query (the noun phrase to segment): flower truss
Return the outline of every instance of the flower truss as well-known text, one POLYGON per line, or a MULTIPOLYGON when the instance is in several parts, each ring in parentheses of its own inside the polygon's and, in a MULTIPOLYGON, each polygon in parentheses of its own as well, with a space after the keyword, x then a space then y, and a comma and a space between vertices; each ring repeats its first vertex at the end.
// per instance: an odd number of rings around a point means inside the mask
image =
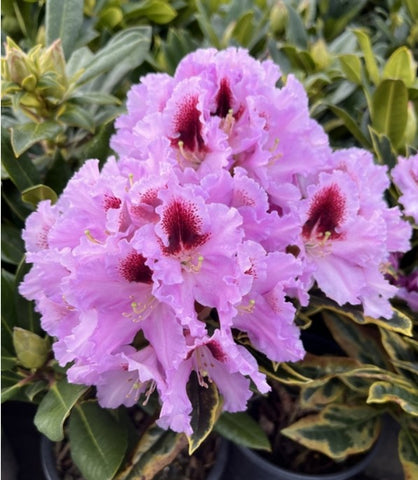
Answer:
MULTIPOLYGON (((284 79, 272 61, 255 61, 244 49, 231 48, 221 51, 202 49, 185 57, 172 77, 165 74, 147 74, 128 94, 127 113, 118 118, 111 144, 119 159, 109 158, 100 171, 98 160, 87 160, 54 205, 44 200, 28 219, 24 233, 28 261, 34 265, 19 289, 26 298, 35 300, 44 328, 55 339, 54 354, 61 365, 71 364, 67 375, 71 382, 96 386, 100 403, 106 407, 136 404, 140 395, 157 390, 161 403, 160 426, 192 434, 190 422, 192 407, 186 388, 193 370, 202 388, 213 382, 223 399, 223 408, 230 412, 244 410, 251 395, 250 381, 263 393, 269 388, 252 352, 256 349, 274 362, 302 360, 304 351, 295 322, 296 304, 308 305, 310 288, 315 284, 340 305, 347 303, 362 306, 366 315, 391 317, 390 298, 397 294, 397 287, 389 283, 382 268, 394 253, 408 251, 411 231, 398 208, 388 208, 383 195, 390 182, 385 167, 375 165, 370 153, 359 149, 332 151, 322 127, 309 116, 307 96, 301 84, 291 75, 284 79)), ((399 170, 399 185, 408 193, 399 170)))

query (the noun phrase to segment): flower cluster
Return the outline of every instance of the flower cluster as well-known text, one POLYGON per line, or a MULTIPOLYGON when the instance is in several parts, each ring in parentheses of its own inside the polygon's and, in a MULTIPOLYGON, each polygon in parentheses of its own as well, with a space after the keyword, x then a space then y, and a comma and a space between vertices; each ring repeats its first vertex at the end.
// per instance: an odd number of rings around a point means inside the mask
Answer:
POLYGON ((186 389, 193 370, 202 388, 213 381, 223 399, 223 408, 231 412, 244 410, 251 395, 250 381, 263 393, 269 388, 252 352, 254 348, 275 362, 298 361, 305 354, 294 319, 297 305, 308 305, 309 291, 314 284, 339 304, 361 305, 366 315, 391 317, 390 299, 398 289, 387 280, 382 267, 389 262, 390 253, 408 251, 411 231, 398 208, 388 208, 383 195, 390 182, 385 167, 375 165, 371 153, 355 148, 333 151, 321 126, 309 116, 307 96, 301 84, 291 75, 284 79, 272 61, 255 61, 245 50, 232 48, 221 51, 201 49, 185 57, 172 77, 165 74, 148 74, 128 94, 127 113, 116 120, 117 132, 110 142, 119 159, 109 158, 100 171, 98 160, 88 160, 74 176, 54 206, 45 200, 28 219, 24 233, 28 261, 34 265, 19 289, 25 297, 36 301, 44 329, 55 338, 54 353, 61 365, 72 362, 67 375, 71 382, 95 385, 102 406, 132 405, 156 389, 161 402, 160 426, 191 434, 190 416, 193 408, 186 389))

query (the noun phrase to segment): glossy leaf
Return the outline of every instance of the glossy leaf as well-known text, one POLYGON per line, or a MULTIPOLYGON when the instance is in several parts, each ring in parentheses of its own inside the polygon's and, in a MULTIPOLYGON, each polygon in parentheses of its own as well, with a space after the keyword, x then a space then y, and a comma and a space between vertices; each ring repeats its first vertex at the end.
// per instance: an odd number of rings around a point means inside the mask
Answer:
POLYGON ((49 186, 45 185, 36 185, 24 190, 22 193, 22 200, 35 206, 41 201, 46 200, 50 200, 53 205, 57 200, 57 195, 49 186))
POLYGON ((45 22, 46 28, 46 42, 49 46, 55 39, 61 39, 62 45, 66 58, 70 56, 78 39, 79 33, 83 20, 83 0, 48 0, 46 3, 46 18, 45 22))
POLYGON ((384 381, 380 381, 373 384, 370 389, 367 403, 376 403, 380 404, 393 402, 397 404, 407 413, 414 416, 418 416, 418 392, 415 385, 411 385, 407 387, 399 384, 394 384, 384 381))
POLYGON ((389 58, 383 70, 382 78, 385 79, 402 80, 407 87, 412 87, 416 80, 416 74, 417 64, 413 57, 412 53, 405 45, 396 49, 389 58))
POLYGON ((21 374, 11 371, 2 372, 1 377, 1 404, 11 399, 20 399, 21 396, 24 401, 24 397, 21 390, 23 385, 23 380, 26 378, 21 374))
POLYGON ((288 23, 286 29, 286 39, 288 43, 296 46, 302 49, 307 49, 308 45, 308 36, 305 27, 301 18, 298 12, 294 8, 287 4, 288 14, 288 23))
POLYGON ((9 263, 13 265, 18 265, 23 257, 24 251, 24 247, 23 242, 21 236, 21 231, 17 227, 12 224, 2 224, 1 229, 1 255, 2 261, 9 263))
POLYGON ((397 161, 397 154, 390 140, 386 135, 379 133, 370 126, 369 125, 369 130, 372 141, 373 147, 375 154, 380 164, 386 165, 392 168, 396 165, 397 161))
POLYGON ((109 411, 99 407, 97 403, 86 402, 75 406, 71 414, 69 424, 69 436, 72 458, 86 480, 109 480, 113 479, 121 464, 124 458, 127 446, 127 432, 109 411))
POLYGON ((215 431, 232 442, 252 449, 271 451, 271 448, 269 440, 265 432, 255 420, 245 412, 239 412, 235 413, 223 412, 220 416, 215 425, 215 431))
POLYGON ((399 432, 399 442, 398 446, 399 456, 403 470, 405 480, 416 480, 418 477, 418 430, 413 428, 407 428, 410 426, 406 426, 399 432))
POLYGON ((343 121, 344 125, 347 129, 357 140, 363 147, 370 148, 371 143, 364 133, 361 130, 359 126, 357 121, 352 117, 350 115, 347 111, 332 104, 327 104, 328 108, 343 121))
POLYGON ((57 441, 62 440, 64 436, 63 427, 64 423, 78 399, 84 394, 88 387, 81 385, 69 384, 65 378, 51 385, 48 392, 40 403, 36 414, 34 418, 34 422, 39 431, 48 437, 51 441, 57 441))
POLYGON ((407 89, 403 81, 399 80, 384 79, 378 86, 372 97, 372 106, 371 115, 373 128, 377 131, 386 135, 396 147, 403 140, 407 119, 408 94, 407 89))
POLYGON ((50 348, 48 340, 30 331, 18 327, 14 327, 13 334, 13 344, 19 363, 25 367, 31 369, 40 368, 46 362, 50 348))
POLYGON ((14 301, 15 291, 15 278, 13 274, 2 268, 1 275, 1 304, 2 308, 1 311, 1 341, 2 349, 5 348, 12 352, 13 346, 13 329, 16 319, 16 306, 14 301))
POLYGON ((24 277, 29 272, 31 265, 26 263, 23 258, 16 271, 14 290, 14 299, 16 307, 16 312, 15 325, 39 334, 41 331, 39 317, 39 313, 34 310, 34 302, 29 301, 18 293, 18 288, 24 277))
POLYGON ((39 174, 32 162, 26 155, 22 155, 19 159, 17 159, 11 147, 11 143, 9 132, 2 128, 1 136, 2 166, 7 172, 12 181, 19 190, 23 190, 39 182, 40 180, 39 174))
POLYGON ((381 346, 374 336, 373 333, 352 321, 351 319, 342 317, 342 316, 330 311, 322 313, 327 326, 332 333, 333 337, 345 352, 351 357, 358 360, 362 363, 375 365, 384 368, 389 368, 386 356, 381 346))
POLYGON ((321 408, 332 403, 341 403, 346 389, 345 385, 341 383, 339 379, 331 377, 326 382, 319 384, 315 381, 302 387, 300 394, 300 403, 302 408, 307 409, 312 408, 310 409, 321 408))
POLYGON ((413 338, 409 338, 380 328, 380 330, 383 346, 392 360, 406 361, 412 365, 415 364, 416 368, 418 368, 418 341, 413 338))
POLYGON ((366 451, 373 445, 380 431, 380 423, 373 408, 365 406, 328 405, 319 413, 306 416, 281 431, 282 434, 311 449, 319 451, 336 460, 342 460, 350 455, 366 451))
POLYGON ((49 120, 41 123, 25 123, 13 127, 11 131, 11 142, 14 153, 17 158, 19 156, 36 143, 45 140, 54 140, 62 131, 62 126, 54 121, 49 120))
POLYGON ((221 400, 216 386, 214 382, 208 382, 206 387, 200 385, 196 374, 193 370, 187 386, 187 392, 192 405, 191 424, 193 432, 188 438, 189 444, 189 454, 191 455, 201 444, 205 440, 212 430, 220 413, 221 405, 221 400))
POLYGON ((160 24, 165 24, 171 22, 177 15, 176 10, 167 2, 163 0, 146 0, 143 2, 132 2, 122 5, 123 12, 125 18, 136 18, 142 16, 149 18, 153 22, 160 24))
POLYGON ((347 79, 352 82, 358 85, 362 85, 362 67, 360 59, 358 55, 352 54, 345 54, 339 56, 339 60, 344 73, 347 79))
POLYGON ((370 37, 368 36, 366 32, 360 29, 355 29, 353 31, 362 50, 366 66, 366 69, 370 79, 375 85, 378 85, 380 78, 379 69, 375 57, 375 55, 372 49, 370 37))

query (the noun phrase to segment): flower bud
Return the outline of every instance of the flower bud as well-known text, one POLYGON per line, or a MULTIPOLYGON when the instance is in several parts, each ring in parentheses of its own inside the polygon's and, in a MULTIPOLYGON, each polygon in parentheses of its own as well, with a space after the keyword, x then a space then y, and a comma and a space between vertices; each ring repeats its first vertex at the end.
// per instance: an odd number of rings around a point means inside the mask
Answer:
POLYGON ((20 85, 25 78, 31 74, 30 69, 28 65, 28 59, 25 53, 19 49, 13 48, 8 50, 6 55, 7 67, 7 72, 10 77, 5 79, 16 83, 20 85))
POLYGON ((66 81, 66 65, 64 53, 62 47, 61 41, 62 40, 58 39, 51 44, 39 57, 39 64, 41 72, 44 73, 50 71, 55 72, 62 77, 62 81, 66 81))
POLYGON ((19 361, 25 368, 35 369, 41 367, 47 360, 49 349, 49 344, 47 340, 28 330, 17 327, 15 327, 13 333, 13 344, 19 361))
POLYGON ((26 77, 25 77, 21 83, 22 86, 25 90, 30 92, 34 91, 37 85, 37 78, 32 74, 31 74, 26 77))
POLYGON ((278 0, 275 4, 271 9, 270 18, 271 31, 275 34, 279 34, 283 33, 287 23, 288 17, 288 12, 285 4, 282 0, 278 0))
POLYGON ((330 56, 326 44, 323 39, 318 39, 312 46, 310 50, 311 55, 318 70, 323 70, 327 68, 330 62, 330 56))

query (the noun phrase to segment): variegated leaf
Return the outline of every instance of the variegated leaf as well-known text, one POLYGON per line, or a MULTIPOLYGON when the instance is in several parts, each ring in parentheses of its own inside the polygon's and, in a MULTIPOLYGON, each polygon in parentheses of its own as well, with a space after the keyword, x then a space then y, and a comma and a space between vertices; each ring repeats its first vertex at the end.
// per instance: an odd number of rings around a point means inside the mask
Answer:
POLYGON ((380 404, 382 403, 393 402, 399 405, 407 413, 414 416, 418 416, 418 392, 416 385, 410 384, 408 387, 400 384, 395 384, 384 381, 378 381, 373 384, 370 389, 367 403, 376 403, 380 404))
POLYGON ((135 449, 128 466, 117 476, 117 480, 151 480, 160 471, 166 466, 170 464, 174 459, 187 445, 187 440, 185 435, 176 433, 170 430, 164 430, 153 424, 142 435, 135 449))
POLYGON ((193 432, 188 438, 189 444, 189 454, 191 455, 201 444, 211 432, 220 413, 222 404, 216 385, 212 382, 208 381, 206 386, 202 386, 197 378, 197 374, 193 371, 190 377, 187 387, 187 392, 192 405, 191 425, 193 432))
MULTIPOLYGON (((399 368, 402 364, 404 362, 407 371, 415 373, 418 371, 418 342, 414 339, 381 329, 382 344, 389 355, 395 368, 402 373, 405 369, 405 367, 400 369, 399 368)), ((416 374, 409 377, 418 381, 416 374)))
POLYGON ((344 405, 331 405, 326 407, 319 413, 306 416, 281 431, 282 434, 313 450, 319 451, 336 460, 342 460, 350 455, 367 451, 373 444, 377 438, 380 431, 380 420, 375 409, 365 406, 352 407, 344 405))
POLYGON ((399 451, 399 456, 402 466, 405 478, 405 480, 416 480, 418 477, 418 430, 414 430, 410 428, 402 428, 399 434, 399 443, 398 447, 399 451))
POLYGON ((384 368, 390 368, 387 357, 373 331, 366 326, 362 326, 351 320, 335 313, 335 312, 328 311, 323 313, 323 317, 328 328, 331 332, 335 340, 349 356, 358 360, 362 363, 375 365, 384 368))
POLYGON ((302 386, 300 394, 300 401, 301 407, 306 409, 313 408, 319 408, 331 403, 341 403, 346 389, 342 383, 336 378, 330 378, 328 381, 322 384, 318 385, 317 382, 311 382, 315 385, 309 384, 302 386))

